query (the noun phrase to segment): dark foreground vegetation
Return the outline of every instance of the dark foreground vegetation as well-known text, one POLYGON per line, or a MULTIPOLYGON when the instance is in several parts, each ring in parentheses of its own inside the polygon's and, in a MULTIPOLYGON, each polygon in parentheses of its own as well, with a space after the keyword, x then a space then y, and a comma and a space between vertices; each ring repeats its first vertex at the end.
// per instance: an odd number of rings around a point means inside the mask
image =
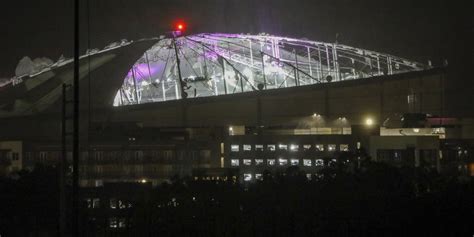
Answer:
MULTIPOLYGON (((153 188, 149 186, 148 191, 123 190, 129 197, 122 195, 122 203, 129 203, 120 210, 110 210, 109 200, 101 200, 96 209, 84 202, 81 214, 81 236, 357 236, 473 236, 474 186, 472 178, 455 175, 443 176, 427 170, 407 168, 394 168, 382 164, 369 162, 364 168, 349 172, 343 167, 328 168, 310 180, 297 168, 290 167, 284 173, 273 175, 265 173, 262 181, 246 184, 227 182, 194 181, 186 179, 173 179, 172 183, 153 188)), ((33 172, 21 172, 16 179, 1 179, 0 184, 0 236, 58 236, 59 209, 57 173, 54 168, 37 167, 33 172)))

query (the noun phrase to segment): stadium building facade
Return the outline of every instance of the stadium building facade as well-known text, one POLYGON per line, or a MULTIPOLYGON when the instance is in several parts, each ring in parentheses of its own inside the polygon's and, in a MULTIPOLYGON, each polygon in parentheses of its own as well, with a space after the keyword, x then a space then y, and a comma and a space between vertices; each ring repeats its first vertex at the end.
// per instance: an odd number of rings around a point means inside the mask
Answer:
MULTIPOLYGON (((242 181, 250 181, 261 178, 264 170, 281 171, 296 165, 310 177, 314 177, 323 168, 338 162, 348 162, 357 167, 357 155, 363 150, 374 160, 398 166, 425 167, 440 171, 455 170, 467 173, 474 171, 471 161, 474 134, 472 119, 451 115, 463 113, 450 110, 447 99, 450 95, 444 89, 448 80, 445 68, 434 68, 395 56, 338 44, 264 35, 210 34, 199 34, 172 38, 165 37, 112 44, 102 50, 89 50, 81 58, 80 116, 81 132, 81 185, 86 186, 99 186, 106 182, 148 182, 158 184, 176 175, 209 180, 234 179, 242 181)), ((62 59, 55 63, 31 70, 24 75, 18 75, 0 86, 0 156, 3 173, 9 175, 20 169, 31 168, 37 163, 56 165, 60 159, 71 159, 71 152, 64 158, 61 154, 61 123, 68 127, 68 120, 62 121, 61 105, 63 84, 70 84, 72 80, 72 64, 70 60, 62 59)), ((66 101, 70 93, 66 90, 66 101)))

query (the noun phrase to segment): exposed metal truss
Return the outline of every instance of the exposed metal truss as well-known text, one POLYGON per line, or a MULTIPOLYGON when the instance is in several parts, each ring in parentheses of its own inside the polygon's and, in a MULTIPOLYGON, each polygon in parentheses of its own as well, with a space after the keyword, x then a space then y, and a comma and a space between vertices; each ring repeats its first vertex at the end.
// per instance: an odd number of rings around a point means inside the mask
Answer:
MULTIPOLYGON (((357 79, 381 75, 388 75, 411 71, 424 70, 424 65, 395 56, 338 44, 296 39, 283 37, 262 35, 224 34, 199 34, 176 38, 184 89, 189 98, 213 96, 259 90, 282 88, 357 79)), ((115 98, 114 106, 146 103, 173 100, 182 98, 178 73, 172 39, 164 38, 143 54, 130 70, 115 98)))

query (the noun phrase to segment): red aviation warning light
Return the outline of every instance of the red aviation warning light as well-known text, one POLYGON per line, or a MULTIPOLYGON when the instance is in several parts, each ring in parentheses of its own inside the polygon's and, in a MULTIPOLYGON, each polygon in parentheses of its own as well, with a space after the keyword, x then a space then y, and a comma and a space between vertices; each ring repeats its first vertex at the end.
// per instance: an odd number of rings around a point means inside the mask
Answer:
POLYGON ((187 26, 185 22, 184 24, 184 21, 180 20, 173 22, 172 31, 173 37, 178 37, 183 35, 186 30, 187 26))
POLYGON ((179 22, 175 24, 175 31, 179 31, 181 32, 185 30, 186 28, 186 24, 182 22, 179 22))

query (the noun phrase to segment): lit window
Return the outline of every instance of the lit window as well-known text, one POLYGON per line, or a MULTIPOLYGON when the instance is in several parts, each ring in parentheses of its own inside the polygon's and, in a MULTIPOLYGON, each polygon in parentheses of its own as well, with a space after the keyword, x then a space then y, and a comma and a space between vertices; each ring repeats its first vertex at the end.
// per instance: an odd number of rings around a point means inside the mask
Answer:
POLYGON ((305 144, 307 145, 303 145, 304 152, 305 151, 307 151, 311 149, 311 145, 305 144))
POLYGON ((92 208, 92 201, 93 200, 89 199, 84 200, 87 202, 87 208, 92 208))
POLYGON ((317 151, 324 151, 324 145, 322 144, 316 144, 315 147, 317 151))
POLYGON ((258 151, 263 151, 264 147, 262 146, 264 145, 259 144, 255 145, 255 150, 258 151))
POLYGON ((401 155, 399 151, 395 151, 394 154, 394 160, 398 162, 402 161, 399 159, 401 159, 401 155))
POLYGON ((263 175, 261 174, 255 174, 255 179, 258 180, 263 180, 263 175))
POLYGON ((251 151, 251 145, 246 144, 244 145, 243 146, 243 150, 246 151, 251 151))
POLYGON ((127 208, 127 203, 126 202, 122 200, 118 200, 118 205, 119 209, 123 209, 127 208))
POLYGON ((12 155, 12 161, 16 161, 19 160, 19 153, 15 152, 13 152, 12 155))
POLYGON ((328 163, 329 166, 335 165, 336 163, 336 159, 331 159, 328 163))
POLYGON ((239 165, 239 160, 237 159, 232 159, 231 162, 231 166, 234 167, 238 167, 239 165))
POLYGON ((111 199, 110 200, 110 208, 112 209, 116 209, 117 207, 117 199, 113 198, 111 199))
POLYGON ((416 98, 414 94, 411 94, 407 95, 407 100, 408 104, 413 104, 415 102, 416 98))
POLYGON ((275 159, 268 159, 267 161, 267 165, 270 166, 274 166, 276 162, 275 159))
POLYGON ((322 159, 316 159, 315 162, 315 166, 320 167, 324 166, 324 160, 322 159))
POLYGON ((284 144, 279 144, 278 146, 279 150, 288 150, 288 146, 284 144))
POLYGON ((118 222, 117 218, 109 218, 109 227, 112 228, 118 228, 118 222))
POLYGON ((275 145, 267 145, 267 150, 271 151, 275 151, 276 147, 275 145))
POLYGON ((126 227, 126 223, 125 218, 120 218, 118 223, 118 227, 121 228, 125 228, 126 227))
POLYGON ((290 162, 292 166, 296 166, 299 165, 299 160, 297 159, 291 159, 290 162))
POLYGON ((252 179, 252 174, 244 174, 243 177, 244 177, 244 181, 251 181, 252 179))
POLYGON ((255 165, 259 166, 262 165, 263 165, 264 161, 263 159, 255 159, 255 165))
POLYGON ((299 150, 299 145, 291 144, 290 147, 290 151, 293 151, 294 152, 299 150))
POLYGON ((312 162, 311 159, 304 159, 303 161, 303 165, 306 166, 312 166, 312 162))
POLYGON ((331 152, 336 150, 336 145, 334 144, 329 144, 328 147, 328 151, 330 151, 331 152))
POLYGON ((280 166, 284 166, 288 164, 288 160, 286 159, 284 159, 280 158, 279 160, 279 164, 280 166))
POLYGON ((249 166, 252 164, 252 160, 250 159, 244 159, 243 162, 244 165, 249 166))
POLYGON ((239 150, 239 145, 231 145, 231 152, 238 152, 239 150))
POLYGON ((99 208, 100 206, 100 200, 99 198, 95 198, 93 199, 92 200, 92 208, 99 208))
POLYGON ((312 178, 312 175, 310 174, 306 174, 306 178, 309 180, 313 179, 312 178))
POLYGON ((360 149, 361 147, 361 142, 357 142, 357 149, 360 149))
POLYGON ((347 144, 341 144, 340 147, 340 151, 349 151, 349 145, 347 144))

